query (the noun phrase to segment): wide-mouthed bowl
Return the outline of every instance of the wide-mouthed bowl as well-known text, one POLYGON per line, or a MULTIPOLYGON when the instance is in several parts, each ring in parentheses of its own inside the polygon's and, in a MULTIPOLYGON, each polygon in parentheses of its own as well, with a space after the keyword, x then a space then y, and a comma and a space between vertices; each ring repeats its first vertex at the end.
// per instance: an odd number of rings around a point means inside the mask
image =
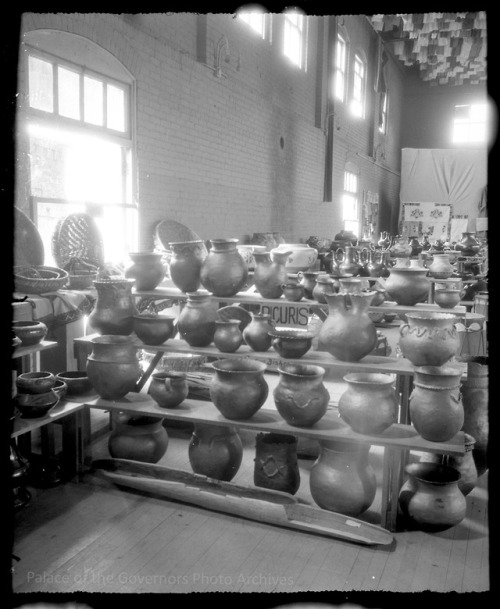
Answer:
POLYGON ((306 329, 287 327, 276 327, 267 333, 272 337, 272 347, 284 358, 296 359, 301 357, 309 351, 312 345, 312 341, 314 337, 314 333, 306 329))
POLYGON ((89 392, 94 388, 85 371, 65 371, 56 374, 56 378, 64 382, 67 386, 67 396, 76 396, 85 394, 89 392))

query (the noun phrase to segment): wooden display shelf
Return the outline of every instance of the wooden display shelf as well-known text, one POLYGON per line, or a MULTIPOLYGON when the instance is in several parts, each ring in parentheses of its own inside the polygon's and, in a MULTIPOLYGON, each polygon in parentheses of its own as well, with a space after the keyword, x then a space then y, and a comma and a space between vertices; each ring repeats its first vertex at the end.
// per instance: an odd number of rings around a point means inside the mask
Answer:
POLYGON ((50 349, 57 347, 58 343, 55 341, 48 341, 44 340, 39 343, 35 345, 27 346, 19 346, 15 348, 12 357, 15 358, 20 358, 33 355, 42 351, 50 349))
POLYGON ((58 420, 68 415, 73 414, 83 409, 86 402, 89 398, 75 398, 75 401, 70 401, 62 400, 46 415, 42 417, 30 418, 23 418, 21 415, 15 418, 13 424, 13 430, 11 434, 11 438, 15 438, 22 435, 33 431, 58 420))

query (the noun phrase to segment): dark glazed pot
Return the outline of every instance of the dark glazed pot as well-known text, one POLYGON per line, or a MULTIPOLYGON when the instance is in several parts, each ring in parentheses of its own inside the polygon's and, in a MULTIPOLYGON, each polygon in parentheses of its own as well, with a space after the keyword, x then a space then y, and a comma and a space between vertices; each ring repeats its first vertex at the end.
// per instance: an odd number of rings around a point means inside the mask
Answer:
POLYGON ((93 283, 97 291, 97 299, 88 319, 89 326, 96 332, 103 335, 128 335, 132 333, 134 324, 134 315, 138 314, 132 294, 132 288, 134 284, 134 280, 128 279, 119 279, 117 280, 96 280, 93 283))
POLYGON ((460 473, 452 467, 431 463, 423 463, 408 464, 405 468, 409 478, 402 487, 399 494, 399 505, 409 525, 426 531, 434 532, 445 530, 460 523, 464 519, 466 512, 466 500, 458 485, 460 473))
POLYGON ((227 320, 216 320, 216 328, 214 336, 214 343, 218 350, 222 352, 231 353, 236 351, 240 347, 243 342, 243 337, 239 327, 240 320, 236 319, 229 319, 227 320))
POLYGON ((428 272, 426 268, 396 267, 391 267, 389 275, 386 280, 386 291, 389 298, 395 301, 398 305, 413 306, 421 302, 425 302, 428 297, 430 283, 426 276, 428 272))
POLYGON ((156 463, 165 455, 168 445, 168 436, 166 430, 162 425, 163 419, 155 417, 137 416, 130 417, 122 414, 119 417, 115 427, 108 438, 108 450, 113 458, 127 459, 149 463, 156 463))
POLYGON ((17 389, 20 393, 33 394, 40 394, 48 392, 54 387, 56 379, 53 373, 46 371, 41 371, 37 372, 29 372, 21 373, 16 379, 16 385, 17 389))
POLYGON ((175 317, 162 314, 148 314, 142 313, 134 316, 134 332, 143 343, 147 345, 159 345, 165 343, 174 334, 175 328, 175 317))
POLYGON ((375 474, 369 460, 369 445, 333 441, 329 442, 320 441, 320 455, 310 470, 310 489, 313 499, 321 508, 347 515, 355 516, 367 510, 374 501, 376 490, 376 481, 375 474))
POLYGON ((151 374, 151 381, 148 389, 148 393, 161 408, 174 408, 178 406, 185 400, 189 393, 189 389, 186 378, 186 374, 178 371, 164 371, 151 374))
POLYGON ((230 297, 236 295, 243 287, 247 283, 248 269, 245 261, 237 248, 238 239, 212 239, 210 242, 212 246, 207 256, 202 263, 200 273, 200 279, 203 286, 217 297, 230 297))
POLYGON ((39 321, 14 321, 12 324, 14 334, 19 338, 23 346, 31 346, 39 343, 44 339, 48 331, 47 325, 39 321))
POLYGON ((300 282, 304 289, 304 296, 309 299, 313 299, 313 291, 316 284, 316 280, 319 275, 319 271, 299 271, 298 274, 300 282))
POLYGON ((197 347, 206 347, 212 343, 216 329, 217 305, 216 301, 211 300, 210 294, 199 292, 188 292, 187 297, 187 301, 181 311, 178 318, 178 330, 180 335, 190 346, 197 347))
POLYGON ((88 377, 96 392, 104 399, 115 400, 122 398, 129 392, 134 390, 137 382, 141 375, 141 370, 133 340, 130 336, 104 335, 96 337, 91 340, 93 349, 87 360, 86 368, 88 377))
POLYGON ((479 477, 488 470, 488 448, 489 426, 488 406, 489 398, 489 375, 488 356, 461 356, 461 360, 467 362, 467 378, 461 381, 461 391, 464 410, 464 418, 463 431, 471 435, 475 440, 473 455, 479 477))
POLYGON ((188 450, 189 459, 193 472, 219 480, 230 481, 234 478, 241 465, 243 453, 242 443, 235 427, 223 427, 212 425, 196 424, 190 442, 188 450))
POLYGON ((170 277, 175 286, 185 293, 197 291, 201 284, 200 277, 201 265, 207 254, 206 246, 202 240, 194 240, 196 241, 172 242, 168 244, 172 252, 172 256, 170 260, 169 267, 170 277))
POLYGON ((155 289, 165 277, 166 270, 162 262, 162 254, 153 252, 136 252, 132 253, 128 253, 133 262, 126 268, 124 273, 125 277, 134 280, 136 290, 141 291, 147 291, 155 289))
POLYGON ((243 337, 247 345, 254 351, 266 351, 271 347, 272 337, 268 334, 274 327, 274 322, 271 321, 271 315, 263 313, 252 313, 252 321, 243 329, 243 337))
POLYGON ((300 473, 297 458, 297 438, 291 435, 268 433, 259 433, 256 437, 256 453, 254 469, 254 484, 259 487, 295 494, 300 486, 300 473))
POLYGON ((274 251, 272 252, 254 252, 254 256, 256 264, 254 275, 254 283, 257 290, 263 298, 276 299, 281 297, 283 293, 282 285, 287 282, 287 276, 286 261, 291 251, 281 252, 274 251))
POLYGON ((311 427, 325 415, 330 397, 329 393, 323 383, 325 369, 317 365, 294 364, 282 363, 278 368, 280 378, 278 384, 274 390, 273 395, 276 407, 279 413, 288 424, 299 427, 311 427))
POLYGON ((215 374, 211 381, 209 390, 211 399, 215 406, 225 418, 233 420, 242 420, 251 418, 261 408, 268 396, 269 387, 263 376, 267 366, 263 363, 249 358, 218 360, 212 364, 215 374))
POLYGON ((394 380, 390 374, 366 373, 349 373, 342 378, 348 386, 346 391, 340 396, 338 407, 340 416, 354 431, 364 434, 380 434, 397 421, 399 403, 393 386, 394 380))

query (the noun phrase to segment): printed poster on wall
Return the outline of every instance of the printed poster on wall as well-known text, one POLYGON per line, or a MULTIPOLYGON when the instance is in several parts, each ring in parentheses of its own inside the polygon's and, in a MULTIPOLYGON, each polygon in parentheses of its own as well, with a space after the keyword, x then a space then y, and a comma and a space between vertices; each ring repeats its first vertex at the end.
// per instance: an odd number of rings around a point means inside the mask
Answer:
POLYGON ((448 223, 450 219, 451 206, 447 204, 428 202, 413 202, 404 204, 404 222, 420 222, 430 224, 437 224, 448 223))

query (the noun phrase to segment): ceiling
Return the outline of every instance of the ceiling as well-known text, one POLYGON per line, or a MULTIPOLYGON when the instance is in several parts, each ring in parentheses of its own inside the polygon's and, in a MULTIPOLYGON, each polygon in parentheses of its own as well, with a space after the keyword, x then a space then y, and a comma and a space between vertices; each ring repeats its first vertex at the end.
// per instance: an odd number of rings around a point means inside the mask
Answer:
POLYGON ((486 60, 487 32, 486 27, 486 11, 477 12, 449 13, 419 13, 413 14, 371 15, 369 19, 373 27, 390 47, 395 57, 401 61, 404 66, 418 70, 421 78, 431 85, 447 85, 478 84, 487 79, 486 60))

